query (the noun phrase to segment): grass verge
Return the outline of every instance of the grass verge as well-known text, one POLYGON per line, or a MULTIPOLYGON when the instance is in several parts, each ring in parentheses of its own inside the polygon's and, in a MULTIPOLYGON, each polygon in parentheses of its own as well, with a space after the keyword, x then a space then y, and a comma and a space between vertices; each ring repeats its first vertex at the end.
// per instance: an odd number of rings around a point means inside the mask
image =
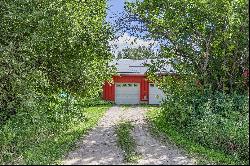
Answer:
POLYGON ((131 130, 132 130, 134 126, 128 121, 123 121, 119 123, 116 128, 116 133, 118 138, 118 142, 117 142, 119 147, 123 150, 124 154, 124 160, 125 162, 134 163, 139 159, 139 155, 136 151, 136 145, 135 141, 132 136, 131 134, 131 130))
POLYGON ((18 115, 14 118, 9 121, 6 125, 0 128, 0 133, 2 137, 0 143, 1 150, 0 155, 0 164, 7 165, 5 164, 12 165, 20 164, 25 165, 37 165, 60 164, 60 159, 69 151, 73 149, 76 141, 81 137, 90 129, 94 127, 105 112, 110 106, 108 105, 104 105, 100 106, 89 107, 82 109, 83 118, 77 117, 75 118, 78 119, 74 122, 75 117, 70 119, 64 118, 68 120, 67 121, 60 117, 65 114, 58 114, 56 118, 53 113, 50 118, 47 112, 43 114, 34 112, 34 115, 32 112, 32 118, 29 118, 30 115, 18 115))
POLYGON ((235 159, 234 157, 217 150, 211 149, 204 147, 197 143, 189 139, 184 135, 177 131, 172 127, 167 124, 165 119, 164 118, 161 114, 161 112, 160 108, 151 108, 147 113, 147 119, 150 123, 152 125, 152 129, 155 134, 162 134, 170 141, 174 143, 187 151, 189 155, 196 158, 199 165, 200 164, 217 164, 234 165, 245 164, 240 161, 235 159))
POLYGON ((128 104, 120 104, 119 106, 121 107, 123 111, 125 111, 130 108, 136 107, 140 107, 150 109, 155 108, 159 108, 159 105, 155 105, 143 104, 134 104, 136 105, 128 104))

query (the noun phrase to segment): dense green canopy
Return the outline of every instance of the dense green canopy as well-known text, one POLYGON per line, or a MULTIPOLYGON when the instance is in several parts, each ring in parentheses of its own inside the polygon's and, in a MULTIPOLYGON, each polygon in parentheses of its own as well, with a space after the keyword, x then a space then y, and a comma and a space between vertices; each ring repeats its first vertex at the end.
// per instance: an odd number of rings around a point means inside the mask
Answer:
POLYGON ((142 46, 141 46, 137 48, 126 48, 119 52, 117 56, 118 59, 126 58, 129 59, 134 59, 138 60, 143 59, 156 58, 158 57, 158 53, 155 52, 149 48, 142 46))
POLYGON ((161 46, 165 57, 169 57, 179 60, 177 67, 180 74, 191 74, 201 80, 203 85, 211 85, 214 89, 229 90, 243 89, 242 74, 244 70, 249 68, 249 25, 248 4, 247 0, 197 0, 182 0, 178 1, 174 0, 146 0, 133 3, 127 3, 127 10, 132 16, 134 21, 136 18, 144 23, 152 38, 156 40, 163 40, 168 41, 161 46))
POLYGON ((111 55, 108 50, 108 41, 110 37, 110 27, 104 22, 106 14, 106 0, 90 0, 86 1, 72 0, 15 0, 17 1, 2 0, 0 3, 0 99, 0 108, 1 114, 11 111, 15 111, 17 107, 23 108, 28 105, 27 103, 44 94, 50 94, 62 90, 72 94, 85 96, 89 94, 96 94, 100 88, 102 83, 109 74, 106 63, 111 59, 111 55))

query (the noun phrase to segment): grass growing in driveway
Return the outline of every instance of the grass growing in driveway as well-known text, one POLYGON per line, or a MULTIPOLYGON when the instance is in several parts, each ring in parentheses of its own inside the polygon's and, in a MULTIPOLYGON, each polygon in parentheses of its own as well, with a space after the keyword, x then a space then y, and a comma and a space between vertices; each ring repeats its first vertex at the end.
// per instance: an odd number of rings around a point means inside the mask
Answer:
POLYGON ((21 114, 12 119, 6 124, 0 128, 0 164, 8 164, 12 165, 14 164, 35 165, 60 164, 60 158, 74 147, 75 142, 82 136, 90 129, 94 127, 105 112, 110 106, 106 105, 107 106, 101 105, 103 106, 95 106, 83 108, 79 110, 78 114, 72 112, 75 110, 71 110, 71 112, 66 112, 59 109, 53 112, 46 112, 42 114, 37 111, 27 114, 21 114))
POLYGON ((123 104, 119 106, 123 109, 121 110, 124 111, 132 107, 134 105, 127 104, 123 104))
POLYGON ((123 111, 125 111, 130 108, 136 107, 140 107, 149 109, 156 108, 157 107, 158 109, 159 105, 155 105, 143 104, 138 104, 134 105, 130 104, 121 104, 120 107, 121 107, 123 111))
POLYGON ((131 134, 131 130, 132 130, 134 126, 128 121, 123 121, 119 123, 116 128, 116 132, 118 139, 118 146, 123 150, 124 154, 124 158, 125 162, 135 162, 139 159, 139 155, 136 151, 136 145, 135 141, 132 136, 131 134))
POLYGON ((152 126, 152 132, 157 135, 158 134, 163 134, 167 139, 168 140, 185 149, 189 154, 193 156, 198 160, 198 164, 221 164, 232 165, 237 164, 235 165, 241 164, 245 164, 240 161, 237 160, 236 161, 234 157, 224 153, 221 151, 208 148, 196 143, 193 141, 189 139, 184 135, 179 132, 174 128, 168 125, 170 124, 166 123, 165 124, 166 120, 165 117, 161 115, 161 111, 160 108, 151 108, 147 113, 147 118, 151 124, 152 126))

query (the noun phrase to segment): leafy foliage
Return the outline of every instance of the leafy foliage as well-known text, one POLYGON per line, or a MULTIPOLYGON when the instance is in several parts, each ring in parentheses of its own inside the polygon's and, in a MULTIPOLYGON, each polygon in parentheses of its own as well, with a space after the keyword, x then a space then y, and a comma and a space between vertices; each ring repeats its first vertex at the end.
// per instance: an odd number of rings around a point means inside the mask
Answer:
POLYGON ((31 109, 30 105, 36 103, 38 108, 40 99, 52 94, 56 94, 62 90, 72 95, 79 96, 96 96, 100 88, 103 81, 107 79, 110 73, 108 69, 107 64, 112 56, 108 51, 108 39, 111 37, 110 28, 104 21, 106 14, 106 0, 97 1, 93 0, 85 1, 72 0, 68 1, 54 0, 37 0, 33 1, 27 0, 12 1, 4 0, 0 2, 0 67, 0 123, 3 124, 10 116, 16 114, 21 109, 31 109))
POLYGON ((235 1, 227 0, 216 0, 212 1, 208 0, 182 0, 178 1, 172 0, 146 0, 142 1, 137 1, 133 3, 127 3, 127 11, 130 12, 132 20, 138 20, 144 23, 152 38, 156 40, 163 41, 161 45, 164 58, 165 57, 179 62, 172 64, 180 75, 186 74, 194 76, 199 80, 202 86, 207 87, 211 86, 215 90, 219 90, 229 92, 236 90, 245 90, 248 88, 243 85, 243 79, 242 74, 245 69, 249 69, 249 26, 248 1, 244 0, 235 1))
POLYGON ((0 164, 48 164, 53 162, 68 150, 75 140, 88 129, 94 125, 105 109, 103 108, 87 108, 92 105, 98 105, 105 104, 95 99, 100 93, 102 83, 110 77, 111 72, 107 65, 112 57, 109 52, 108 41, 112 36, 109 25, 104 21, 106 16, 106 0, 90 0, 86 1, 72 0, 19 0, 13 1, 5 0, 1 0, 0 5, 0 108, 0 164))
POLYGON ((158 57, 157 53, 154 53, 151 49, 146 47, 141 46, 138 48, 128 48, 124 49, 118 53, 117 58, 120 59, 133 59, 137 60, 146 59, 154 58, 158 57))
POLYGON ((43 101, 33 111, 21 110, 13 117, 0 127, 0 164, 11 164, 9 165, 22 164, 37 165, 44 164, 55 164, 55 162, 59 162, 62 156, 74 147, 74 142, 78 139, 96 124, 110 105, 104 105, 85 107, 81 107, 82 100, 71 97, 68 99, 64 97, 60 97, 59 95, 52 95, 47 101, 43 101), (70 105, 68 107, 67 105, 69 101, 70 105))
POLYGON ((227 94, 219 92, 212 92, 208 89, 204 92, 197 88, 194 82, 187 78, 187 81, 182 81, 185 79, 180 79, 177 81, 173 77, 168 79, 168 83, 164 82, 169 86, 165 86, 165 90, 167 94, 164 104, 162 106, 163 108, 161 121, 168 125, 184 135, 188 139, 192 140, 196 143, 208 148, 222 151, 227 154, 233 155, 236 160, 240 160, 247 162, 249 158, 249 97, 245 95, 241 95, 236 93, 231 94, 227 94))
POLYGON ((151 131, 156 135, 160 134, 161 136, 165 136, 167 140, 167 142, 171 142, 185 149, 189 154, 189 156, 191 156, 195 158, 197 162, 197 164, 204 165, 211 165, 222 164, 231 165, 246 164, 246 162, 242 160, 240 160, 236 158, 232 155, 225 154, 225 152, 217 149, 213 149, 197 143, 197 142, 191 139, 185 133, 181 132, 174 127, 166 121, 164 110, 161 108, 152 108, 147 112, 147 116, 148 120, 152 123, 151 131), (163 132, 164 135, 162 135, 163 132))
POLYGON ((233 1, 229 0, 182 0, 178 1, 172 0, 148 0, 140 1, 127 3, 126 9, 130 14, 131 20, 136 20, 143 23, 151 38, 158 40, 161 44, 161 56, 169 59, 176 72, 173 76, 159 77, 154 74, 154 70, 161 62, 153 65, 152 72, 149 72, 149 79, 155 82, 162 88, 166 95, 166 98, 162 106, 163 110, 159 119, 159 128, 176 130, 189 140, 204 147, 220 151, 233 157, 236 161, 249 162, 249 108, 248 94, 249 66, 249 26, 248 1, 244 0, 233 1))

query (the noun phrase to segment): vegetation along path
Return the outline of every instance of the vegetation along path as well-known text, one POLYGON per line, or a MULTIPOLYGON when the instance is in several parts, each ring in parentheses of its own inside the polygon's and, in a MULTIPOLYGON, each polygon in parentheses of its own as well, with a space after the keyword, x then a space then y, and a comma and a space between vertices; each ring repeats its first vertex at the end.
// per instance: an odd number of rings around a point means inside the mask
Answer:
POLYGON ((67 154, 61 164, 73 165, 82 164, 126 164, 126 161, 124 159, 124 151, 117 146, 116 126, 122 121, 129 121, 135 127, 131 130, 131 134, 135 142, 136 146, 136 150, 140 157, 138 157, 137 161, 133 164, 163 164, 165 165, 174 164, 178 165, 183 164, 194 164, 194 160, 192 160, 185 155, 184 152, 179 149, 175 146, 170 144, 162 143, 152 135, 148 130, 147 124, 145 123, 144 116, 147 109, 145 108, 135 106, 133 107, 124 107, 114 106, 108 110, 104 116, 99 123, 99 125, 91 131, 88 135, 78 142, 75 150, 67 154))

